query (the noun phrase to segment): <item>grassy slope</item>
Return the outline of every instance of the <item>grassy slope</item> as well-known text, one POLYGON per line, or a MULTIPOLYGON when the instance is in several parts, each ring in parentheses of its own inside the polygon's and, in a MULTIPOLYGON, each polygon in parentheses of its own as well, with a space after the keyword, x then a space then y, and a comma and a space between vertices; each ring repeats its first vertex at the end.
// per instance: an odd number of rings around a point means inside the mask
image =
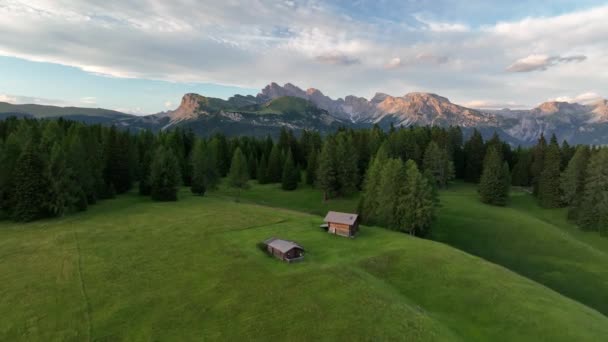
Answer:
POLYGON ((198 340, 202 338, 232 340, 245 336, 252 339, 321 340, 375 339, 406 340, 597 340, 608 333, 608 317, 503 268, 439 243, 414 238, 382 229, 364 227, 360 236, 354 240, 331 236, 318 229, 319 217, 291 211, 248 204, 238 204, 218 197, 196 198, 184 193, 179 203, 154 203, 130 194, 95 206, 89 212, 60 219, 21 225, 0 222, 0 340, 198 340), (254 244, 270 236, 278 236, 299 241, 308 251, 305 262, 287 265, 261 253, 254 244))
POLYGON ((500 208, 484 205, 479 202, 473 187, 459 185, 443 193, 441 198, 443 206, 433 235, 434 239, 446 243, 504 266, 552 288, 557 291, 596 309, 608 315, 608 241, 596 234, 583 232, 567 222, 565 209, 545 210, 538 207, 532 197, 524 193, 515 193, 512 197, 512 202, 508 208, 500 208))
MULTIPOLYGON (((432 238, 511 269, 608 315, 608 240, 595 234, 581 231, 567 221, 564 209, 546 210, 540 208, 531 196, 522 192, 514 192, 511 203, 506 209, 481 204, 473 185, 457 184, 440 194, 442 204, 432 238)), ((255 185, 243 195, 245 200, 278 207, 284 207, 324 216, 328 209, 353 212, 356 208, 358 197, 322 202, 320 191, 309 188, 303 188, 291 193, 282 191, 275 185, 255 185)), ((216 196, 230 196, 230 190, 223 187, 216 196)))

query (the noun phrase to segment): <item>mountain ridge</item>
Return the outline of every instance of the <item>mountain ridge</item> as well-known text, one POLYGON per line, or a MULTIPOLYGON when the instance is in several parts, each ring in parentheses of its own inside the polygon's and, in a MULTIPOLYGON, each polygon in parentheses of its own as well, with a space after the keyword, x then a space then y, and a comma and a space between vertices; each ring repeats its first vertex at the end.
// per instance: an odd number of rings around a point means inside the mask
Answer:
POLYGON ((334 99, 315 88, 303 89, 291 83, 282 86, 272 81, 256 95, 234 95, 225 100, 193 93, 186 93, 176 109, 151 115, 139 116, 103 109, 30 105, 14 105, 0 102, 0 119, 12 115, 45 118, 64 117, 89 123, 114 124, 124 128, 162 130, 177 126, 189 127, 199 134, 210 134, 220 131, 230 135, 238 134, 275 135, 283 126, 295 130, 316 130, 322 132, 330 132, 340 127, 364 128, 378 125, 383 128, 394 126, 430 125, 441 126, 461 126, 466 132, 476 128, 489 136, 495 131, 512 143, 527 145, 534 143, 541 134, 549 135, 554 133, 560 138, 575 144, 608 144, 608 100, 603 99, 590 104, 573 103, 561 101, 546 101, 531 109, 480 110, 453 103, 446 97, 434 93, 412 92, 399 96, 378 92, 370 99, 352 95, 334 99))

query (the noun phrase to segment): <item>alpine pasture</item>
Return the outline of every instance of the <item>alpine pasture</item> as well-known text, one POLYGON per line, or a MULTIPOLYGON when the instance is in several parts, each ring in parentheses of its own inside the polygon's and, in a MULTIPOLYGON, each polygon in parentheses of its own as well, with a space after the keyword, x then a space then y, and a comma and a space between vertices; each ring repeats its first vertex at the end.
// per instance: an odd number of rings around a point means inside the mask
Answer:
MULTIPOLYGON (((245 337, 254 340, 282 339, 293 340, 395 340, 595 341, 608 335, 608 318, 593 308, 557 292, 560 288, 545 280, 545 286, 505 268, 444 244, 374 227, 363 227, 355 240, 330 235, 318 228, 325 209, 346 210, 357 202, 356 198, 322 202, 319 191, 304 189, 284 193, 276 186, 255 186, 241 193, 241 203, 236 203, 230 190, 222 189, 202 197, 192 195, 185 189, 179 193, 180 202, 159 203, 130 193, 100 204, 83 213, 25 224, 0 222, 0 340, 76 341, 89 340, 233 340, 245 337), (264 254, 255 244, 271 236, 297 241, 306 249, 304 262, 288 264, 264 254)), ((442 206, 434 234, 436 238, 457 245, 444 230, 459 228, 456 223, 448 224, 445 218, 476 203, 473 199, 467 200, 471 190, 466 187, 442 192, 442 206)), ((557 233, 579 244, 591 245, 567 231, 560 229, 557 233)), ((494 213, 486 205, 469 209, 487 215, 494 213)), ((481 221, 479 229, 495 230, 497 225, 481 221)), ((593 253, 603 254, 601 242, 593 253)), ((563 264, 573 263, 565 253, 563 264)), ((525 274, 542 282, 544 277, 525 274)), ((508 210, 517 211, 518 201, 508 210)))

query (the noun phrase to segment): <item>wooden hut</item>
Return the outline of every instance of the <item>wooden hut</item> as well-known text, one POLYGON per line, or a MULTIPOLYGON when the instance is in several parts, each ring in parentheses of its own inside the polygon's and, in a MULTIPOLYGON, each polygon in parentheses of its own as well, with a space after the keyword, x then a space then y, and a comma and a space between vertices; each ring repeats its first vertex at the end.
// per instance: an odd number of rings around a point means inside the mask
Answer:
POLYGON ((304 251, 303 247, 292 241, 285 240, 274 238, 270 238, 264 242, 265 245, 268 252, 273 255, 277 258, 289 262, 298 261, 302 259, 304 255, 304 251))
POLYGON ((321 226, 327 229, 328 233, 348 237, 353 237, 357 234, 358 230, 359 222, 359 217, 357 214, 329 211, 324 219, 325 225, 321 226))

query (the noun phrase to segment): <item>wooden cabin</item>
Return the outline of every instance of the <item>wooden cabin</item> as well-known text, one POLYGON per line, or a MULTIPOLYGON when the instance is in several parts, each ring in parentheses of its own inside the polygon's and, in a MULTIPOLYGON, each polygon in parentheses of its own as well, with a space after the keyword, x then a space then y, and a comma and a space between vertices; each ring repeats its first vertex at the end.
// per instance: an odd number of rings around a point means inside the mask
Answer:
POLYGON ((325 224, 322 227, 327 229, 328 233, 348 237, 353 237, 357 234, 358 230, 359 222, 359 217, 357 214, 329 211, 324 219, 325 224))
POLYGON ((274 238, 270 238, 263 243, 266 245, 267 252, 273 255, 277 258, 289 262, 298 261, 302 259, 304 255, 304 251, 303 247, 292 241, 285 240, 274 238))

